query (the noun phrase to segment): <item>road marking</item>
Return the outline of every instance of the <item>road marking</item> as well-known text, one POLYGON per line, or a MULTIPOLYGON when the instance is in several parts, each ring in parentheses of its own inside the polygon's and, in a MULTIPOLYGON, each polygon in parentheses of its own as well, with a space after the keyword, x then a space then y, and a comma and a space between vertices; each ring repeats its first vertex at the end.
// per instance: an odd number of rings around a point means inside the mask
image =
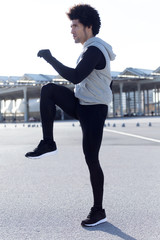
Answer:
POLYGON ((114 130, 104 129, 104 131, 110 132, 114 133, 128 136, 138 138, 149 141, 160 143, 160 140, 151 138, 145 137, 138 135, 127 133, 119 131, 114 130))

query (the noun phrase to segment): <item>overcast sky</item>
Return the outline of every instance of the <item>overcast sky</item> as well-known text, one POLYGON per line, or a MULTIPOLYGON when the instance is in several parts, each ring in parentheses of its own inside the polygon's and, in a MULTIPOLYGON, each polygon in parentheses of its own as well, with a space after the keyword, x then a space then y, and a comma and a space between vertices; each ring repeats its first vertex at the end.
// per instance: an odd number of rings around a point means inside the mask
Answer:
POLYGON ((89 0, 84 2, 75 0, 0 0, 0 76, 20 76, 26 73, 47 74, 56 74, 53 68, 42 59, 37 58, 37 52, 41 49, 48 48, 56 58, 64 64, 70 67, 75 67, 77 59, 82 49, 82 44, 75 44, 71 34, 70 21, 65 14, 69 8, 75 4, 82 3, 86 3, 90 4, 98 10, 101 18, 102 26, 100 32, 97 36, 101 38, 112 45, 114 51, 117 56, 115 61, 111 62, 111 71, 122 71, 128 67, 148 69, 154 70, 160 66, 160 33, 159 29, 160 19, 160 0, 89 0))

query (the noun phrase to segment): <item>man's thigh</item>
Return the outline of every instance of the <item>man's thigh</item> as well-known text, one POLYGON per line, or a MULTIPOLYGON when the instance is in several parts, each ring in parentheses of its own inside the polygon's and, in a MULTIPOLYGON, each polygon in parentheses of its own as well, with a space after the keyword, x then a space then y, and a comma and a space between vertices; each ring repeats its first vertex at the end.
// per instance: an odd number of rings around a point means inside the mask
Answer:
POLYGON ((66 87, 54 84, 50 84, 51 89, 53 96, 54 101, 57 106, 58 106, 65 112, 69 115, 75 118, 77 118, 76 110, 77 108, 78 100, 75 96, 73 91, 70 89, 66 87))
POLYGON ((106 118, 108 108, 104 105, 92 105, 90 106, 80 106, 79 115, 81 125, 83 134, 83 148, 85 155, 92 155, 97 157, 101 145, 103 133, 104 122, 106 118))

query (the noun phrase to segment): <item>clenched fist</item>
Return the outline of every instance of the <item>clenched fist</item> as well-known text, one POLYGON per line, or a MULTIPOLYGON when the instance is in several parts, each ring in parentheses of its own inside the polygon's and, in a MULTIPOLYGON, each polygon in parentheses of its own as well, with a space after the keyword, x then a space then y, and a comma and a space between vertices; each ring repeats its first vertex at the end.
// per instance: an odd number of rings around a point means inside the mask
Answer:
POLYGON ((37 55, 38 57, 42 57, 43 58, 47 61, 48 60, 52 57, 51 53, 49 49, 43 49, 45 50, 40 50, 37 55))

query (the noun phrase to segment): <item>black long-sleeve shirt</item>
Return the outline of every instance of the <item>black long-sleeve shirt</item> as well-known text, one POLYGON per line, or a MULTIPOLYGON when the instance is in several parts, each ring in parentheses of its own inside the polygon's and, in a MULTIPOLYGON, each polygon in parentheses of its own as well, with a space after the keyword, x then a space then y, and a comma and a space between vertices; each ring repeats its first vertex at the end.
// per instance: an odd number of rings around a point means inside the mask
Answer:
POLYGON ((104 68, 105 68, 106 62, 105 58, 103 54, 100 50, 100 49, 94 46, 90 46, 83 55, 82 59, 75 68, 71 68, 64 65, 55 58, 52 56, 46 59, 47 62, 51 64, 54 69, 65 79, 73 83, 73 84, 77 84, 84 80, 93 70, 94 69, 100 70, 104 68))

